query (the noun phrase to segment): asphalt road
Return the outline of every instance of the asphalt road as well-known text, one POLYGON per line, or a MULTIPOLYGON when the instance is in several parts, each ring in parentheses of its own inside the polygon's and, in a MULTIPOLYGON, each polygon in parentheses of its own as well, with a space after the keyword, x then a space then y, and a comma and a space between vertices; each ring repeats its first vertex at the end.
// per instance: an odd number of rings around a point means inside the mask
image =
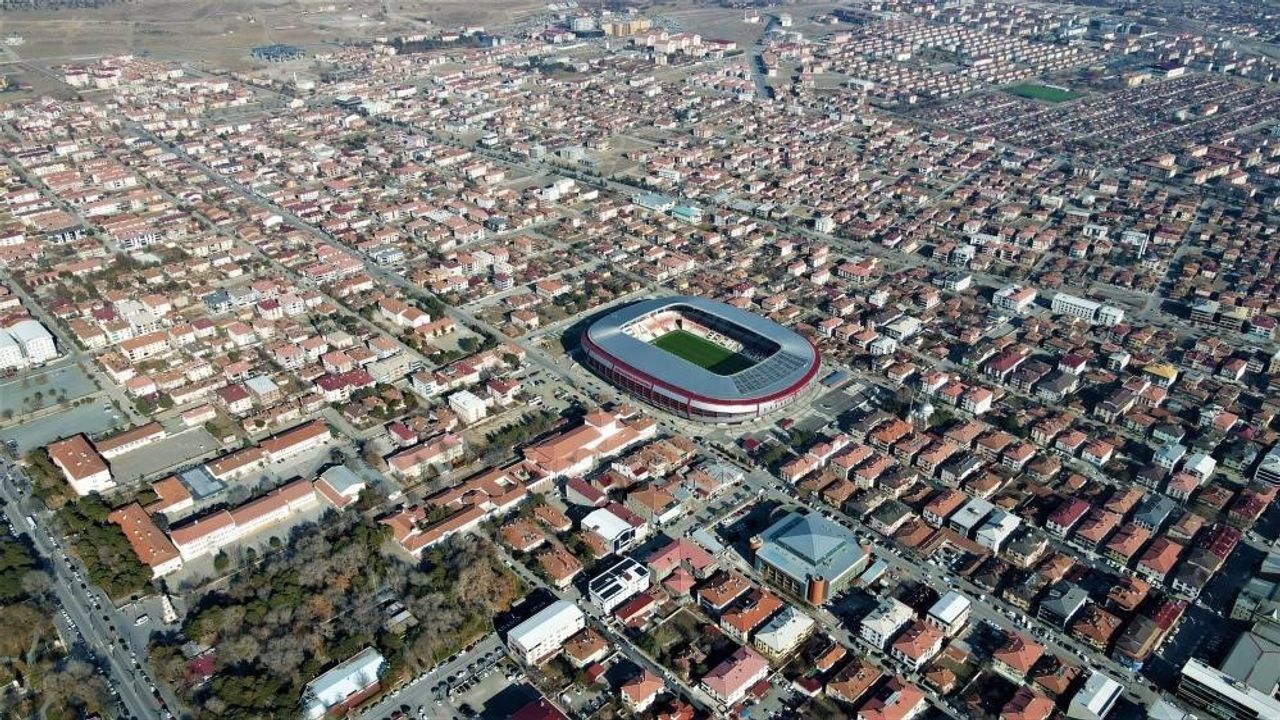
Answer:
POLYGON ((47 530, 48 517, 39 512, 19 489, 30 485, 17 469, 10 466, 6 459, 0 458, 0 497, 5 500, 4 512, 17 530, 30 536, 34 546, 52 572, 51 586, 59 604, 83 639, 87 648, 109 670, 109 685, 117 691, 127 717, 142 718, 160 718, 173 717, 156 698, 152 691, 153 685, 120 632, 123 619, 112 603, 84 580, 82 571, 69 560, 60 544, 47 530), (28 522, 27 517, 36 519, 35 528, 28 522))

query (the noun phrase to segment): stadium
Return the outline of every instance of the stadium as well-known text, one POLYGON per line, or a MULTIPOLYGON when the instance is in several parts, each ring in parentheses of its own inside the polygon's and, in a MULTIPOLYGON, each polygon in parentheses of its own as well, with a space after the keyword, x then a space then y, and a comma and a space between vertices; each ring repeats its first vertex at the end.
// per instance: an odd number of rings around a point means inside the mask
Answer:
POLYGON ((769 320, 723 303, 687 295, 646 300, 612 312, 590 325, 582 335, 581 346, 588 364, 599 374, 639 398, 662 409, 693 420, 730 423, 754 419, 788 405, 815 379, 821 361, 817 350, 806 338, 769 320))

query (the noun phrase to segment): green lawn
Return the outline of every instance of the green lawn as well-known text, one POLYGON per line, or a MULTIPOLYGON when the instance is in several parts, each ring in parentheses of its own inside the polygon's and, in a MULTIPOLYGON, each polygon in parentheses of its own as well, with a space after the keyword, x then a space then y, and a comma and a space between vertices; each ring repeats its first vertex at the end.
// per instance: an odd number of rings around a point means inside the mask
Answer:
POLYGON ((719 375, 730 375, 745 369, 755 364, 751 359, 684 330, 675 330, 654 340, 653 345, 665 351, 719 375))
POLYGON ((1025 83, 1005 88, 1005 91, 1021 97, 1055 103, 1068 101, 1080 97, 1078 93, 1034 83, 1025 83))

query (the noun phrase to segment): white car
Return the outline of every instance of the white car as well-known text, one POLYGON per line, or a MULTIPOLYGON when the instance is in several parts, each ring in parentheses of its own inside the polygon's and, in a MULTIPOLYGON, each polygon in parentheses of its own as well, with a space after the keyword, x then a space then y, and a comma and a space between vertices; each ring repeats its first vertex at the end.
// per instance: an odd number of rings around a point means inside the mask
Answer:
POLYGON ((149 615, 144 614, 136 618, 134 622, 134 626, 141 626, 149 621, 149 615))

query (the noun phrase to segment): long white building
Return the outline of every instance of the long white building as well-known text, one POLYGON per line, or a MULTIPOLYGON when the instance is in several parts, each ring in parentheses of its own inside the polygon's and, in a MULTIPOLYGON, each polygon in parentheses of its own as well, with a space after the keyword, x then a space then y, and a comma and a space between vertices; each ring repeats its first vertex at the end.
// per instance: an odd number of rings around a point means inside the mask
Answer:
POLYGON ((558 600, 515 627, 508 634, 507 643, 511 652, 527 664, 535 665, 559 652, 566 640, 585 627, 585 613, 575 604, 565 600, 558 600))
POLYGON ((1083 319, 1090 323, 1108 326, 1114 326, 1124 321, 1124 311, 1119 308, 1065 293, 1057 293, 1054 297, 1050 309, 1056 314, 1066 315, 1083 319))
POLYGON ((310 480, 298 479, 232 510, 219 510, 170 531, 171 540, 186 562, 208 554, 213 554, 230 544, 285 520, 294 514, 315 506, 319 501, 310 480))

